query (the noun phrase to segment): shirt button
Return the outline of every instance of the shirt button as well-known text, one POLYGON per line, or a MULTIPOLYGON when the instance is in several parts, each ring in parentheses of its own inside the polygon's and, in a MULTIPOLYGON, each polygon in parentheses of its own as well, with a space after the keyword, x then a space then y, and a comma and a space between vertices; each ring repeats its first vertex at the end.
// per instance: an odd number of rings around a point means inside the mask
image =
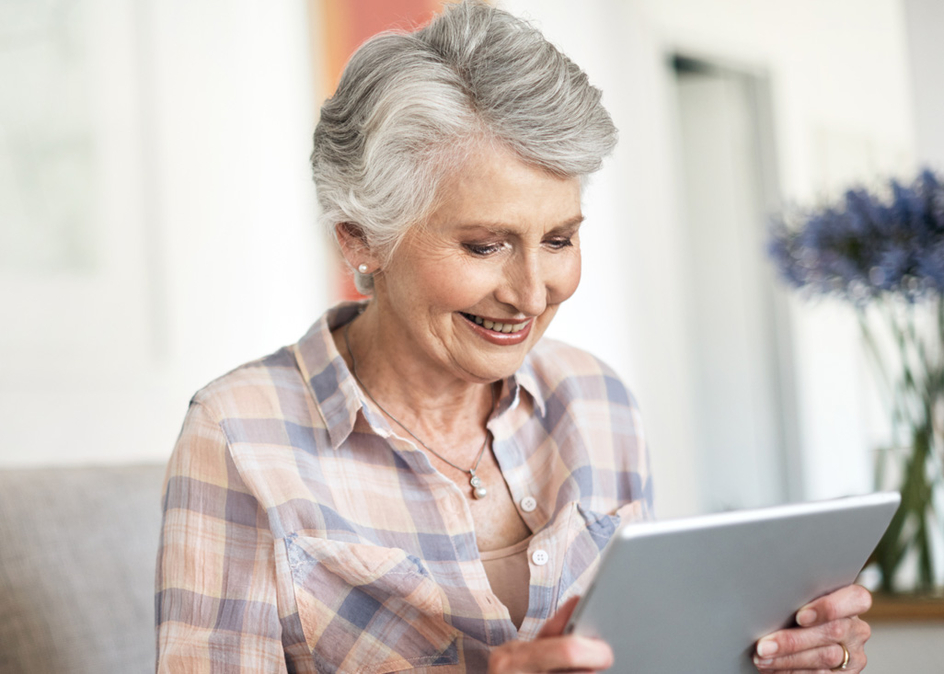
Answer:
POLYGON ((527 513, 533 512, 537 506, 537 502, 535 498, 529 496, 522 499, 520 503, 520 506, 523 511, 527 513))
POLYGON ((532 560, 536 565, 541 566, 545 565, 549 560, 549 555, 546 551, 542 549, 538 549, 533 552, 532 556, 532 560))

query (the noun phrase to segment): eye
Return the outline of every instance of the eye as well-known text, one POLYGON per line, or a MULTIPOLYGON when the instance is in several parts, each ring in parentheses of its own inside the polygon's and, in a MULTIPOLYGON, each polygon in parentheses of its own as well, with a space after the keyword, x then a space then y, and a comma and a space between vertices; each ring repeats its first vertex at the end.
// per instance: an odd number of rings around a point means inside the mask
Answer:
POLYGON ((498 252, 505 247, 505 243, 487 243, 479 244, 467 243, 462 246, 474 255, 484 257, 498 252))
POLYGON ((545 241, 546 245, 556 250, 562 249, 573 245, 572 237, 566 236, 556 236, 545 241))

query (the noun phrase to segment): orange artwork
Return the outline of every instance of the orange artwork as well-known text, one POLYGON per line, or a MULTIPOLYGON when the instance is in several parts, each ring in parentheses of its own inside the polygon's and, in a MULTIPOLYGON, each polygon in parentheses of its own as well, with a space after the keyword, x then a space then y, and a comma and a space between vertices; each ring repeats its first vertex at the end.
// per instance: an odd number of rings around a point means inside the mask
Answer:
MULTIPOLYGON (((317 61, 324 65, 319 81, 325 89, 317 92, 319 101, 331 95, 336 87, 344 67, 353 52, 371 36, 388 29, 412 30, 428 21, 443 6, 443 0, 310 0, 314 40, 313 48, 320 51, 317 61)), ((357 299, 362 297, 354 287, 352 275, 344 269, 344 263, 336 253, 333 277, 333 294, 335 299, 357 299)))

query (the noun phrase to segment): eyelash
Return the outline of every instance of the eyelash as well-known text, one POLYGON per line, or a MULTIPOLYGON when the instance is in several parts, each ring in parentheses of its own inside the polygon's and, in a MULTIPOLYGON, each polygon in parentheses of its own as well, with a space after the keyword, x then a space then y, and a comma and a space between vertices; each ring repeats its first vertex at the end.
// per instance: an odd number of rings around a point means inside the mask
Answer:
MULTIPOLYGON (((503 243, 495 244, 464 244, 465 248, 474 255, 484 257, 498 252, 506 245, 503 243)), ((551 245, 552 249, 559 250, 573 245, 570 237, 561 237, 553 239, 546 242, 551 245)))
POLYGON ((564 248, 568 247, 573 245, 571 237, 557 237, 549 241, 553 248, 558 250, 564 248))
POLYGON ((474 255, 484 257, 498 252, 505 244, 465 244, 465 248, 474 255))

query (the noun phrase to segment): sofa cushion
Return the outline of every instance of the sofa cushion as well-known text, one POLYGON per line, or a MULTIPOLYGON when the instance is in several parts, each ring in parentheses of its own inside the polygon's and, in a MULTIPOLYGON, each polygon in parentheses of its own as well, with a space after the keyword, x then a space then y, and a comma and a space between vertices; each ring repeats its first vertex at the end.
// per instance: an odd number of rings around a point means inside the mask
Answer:
POLYGON ((23 674, 59 672, 92 674, 154 672, 154 573, 161 517, 160 492, 165 468, 161 465, 0 470, 0 674, 23 674))

